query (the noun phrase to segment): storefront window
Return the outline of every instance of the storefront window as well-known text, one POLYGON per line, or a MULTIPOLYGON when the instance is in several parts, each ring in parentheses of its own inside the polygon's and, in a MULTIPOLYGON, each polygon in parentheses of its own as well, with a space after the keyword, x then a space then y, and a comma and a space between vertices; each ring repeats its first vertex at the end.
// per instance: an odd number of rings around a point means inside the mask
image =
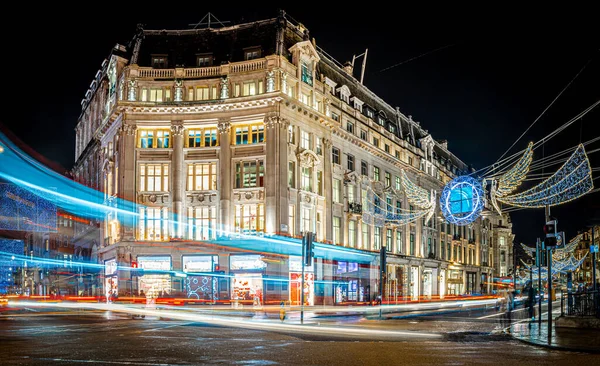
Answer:
POLYGON ((171 294, 171 277, 169 273, 163 273, 163 271, 171 271, 171 256, 137 256, 138 267, 144 269, 144 275, 139 277, 138 284, 138 290, 144 292, 147 297, 158 298, 168 296, 171 294))

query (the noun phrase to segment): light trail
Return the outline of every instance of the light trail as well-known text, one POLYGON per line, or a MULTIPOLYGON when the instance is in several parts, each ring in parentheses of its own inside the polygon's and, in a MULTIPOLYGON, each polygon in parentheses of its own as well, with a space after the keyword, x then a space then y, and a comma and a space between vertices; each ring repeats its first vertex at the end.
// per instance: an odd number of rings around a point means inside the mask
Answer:
MULTIPOLYGON (((437 339, 441 338, 442 334, 407 331, 370 329, 350 327, 292 324, 269 320, 254 320, 210 315, 194 314, 169 310, 156 310, 126 306, 118 304, 64 303, 58 303, 51 306, 60 308, 81 310, 82 308, 96 310, 118 312, 127 314, 152 316, 221 326, 256 330, 282 332, 341 337, 353 336, 358 337, 407 338, 437 339)), ((15 307, 34 307, 47 306, 47 304, 26 301, 10 303, 15 307)))

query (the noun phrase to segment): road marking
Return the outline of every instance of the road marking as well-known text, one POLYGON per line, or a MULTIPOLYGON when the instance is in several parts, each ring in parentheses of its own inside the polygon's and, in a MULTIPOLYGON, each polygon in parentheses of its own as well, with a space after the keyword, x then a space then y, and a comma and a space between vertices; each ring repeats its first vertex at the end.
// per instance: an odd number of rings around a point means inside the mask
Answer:
POLYGON ((144 332, 156 331, 169 328, 181 326, 184 326, 196 323, 197 322, 186 322, 188 323, 169 325, 167 326, 150 329, 144 330, 144 332))
POLYGON ((156 366, 172 366, 175 364, 155 363, 145 363, 125 361, 120 361, 98 360, 81 360, 73 359, 51 358, 38 358, 26 356, 22 358, 28 359, 49 361, 60 362, 86 363, 91 363, 112 364, 133 365, 156 366))

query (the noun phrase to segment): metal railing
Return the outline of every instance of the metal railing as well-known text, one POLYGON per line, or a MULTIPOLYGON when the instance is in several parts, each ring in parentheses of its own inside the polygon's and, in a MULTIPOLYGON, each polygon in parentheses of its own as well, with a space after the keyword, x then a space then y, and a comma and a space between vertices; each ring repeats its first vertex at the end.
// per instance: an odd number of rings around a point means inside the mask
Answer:
POLYGON ((592 316, 600 319, 600 291, 591 291, 593 292, 572 293, 561 297, 561 315, 585 317, 583 316, 592 316))

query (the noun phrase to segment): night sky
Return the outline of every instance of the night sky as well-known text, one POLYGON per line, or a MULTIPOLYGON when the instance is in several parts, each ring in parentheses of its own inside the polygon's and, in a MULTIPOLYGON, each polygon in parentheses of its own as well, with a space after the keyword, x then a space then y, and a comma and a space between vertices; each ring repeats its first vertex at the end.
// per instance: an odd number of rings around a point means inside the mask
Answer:
MULTIPOLYGON (((305 5, 299 8, 283 7, 289 15, 307 27, 319 46, 342 63, 369 49, 364 83, 367 87, 417 121, 437 140, 447 139, 450 150, 465 162, 478 169, 494 163, 550 103, 586 63, 592 59, 583 72, 510 153, 526 148, 527 141, 536 141, 567 121, 600 98, 600 38, 593 10, 584 8, 549 10, 441 8, 430 5, 420 9, 397 4, 396 9, 345 5, 330 9, 305 5), (436 49, 440 50, 386 70, 381 70, 436 49)), ((277 16, 278 5, 260 10, 255 7, 207 6, 174 3, 157 7, 140 3, 130 9, 123 7, 109 9, 105 4, 73 16, 70 8, 61 15, 46 16, 49 11, 57 11, 55 3, 37 9, 37 14, 18 19, 20 26, 31 34, 26 34, 2 21, 3 43, 2 65, 5 97, 0 123, 51 163, 70 169, 74 161, 75 127, 80 110, 80 102, 102 62, 116 42, 126 44, 134 35, 136 23, 145 23, 147 29, 187 29, 189 23, 197 23, 209 11, 231 24, 277 16)), ((600 135, 600 106, 535 152, 534 160, 600 135)), ((570 237, 585 226, 585 221, 600 205, 600 193, 594 193, 574 202, 553 209, 552 213, 559 221, 559 228, 570 237)), ((517 243, 533 244, 542 231, 544 210, 522 210, 512 214, 517 243)), ((590 155, 591 167, 600 167, 600 152, 590 155)), ((599 142, 588 146, 588 150, 600 148, 599 142)), ((552 166, 546 172, 555 171, 559 166, 552 166)))

